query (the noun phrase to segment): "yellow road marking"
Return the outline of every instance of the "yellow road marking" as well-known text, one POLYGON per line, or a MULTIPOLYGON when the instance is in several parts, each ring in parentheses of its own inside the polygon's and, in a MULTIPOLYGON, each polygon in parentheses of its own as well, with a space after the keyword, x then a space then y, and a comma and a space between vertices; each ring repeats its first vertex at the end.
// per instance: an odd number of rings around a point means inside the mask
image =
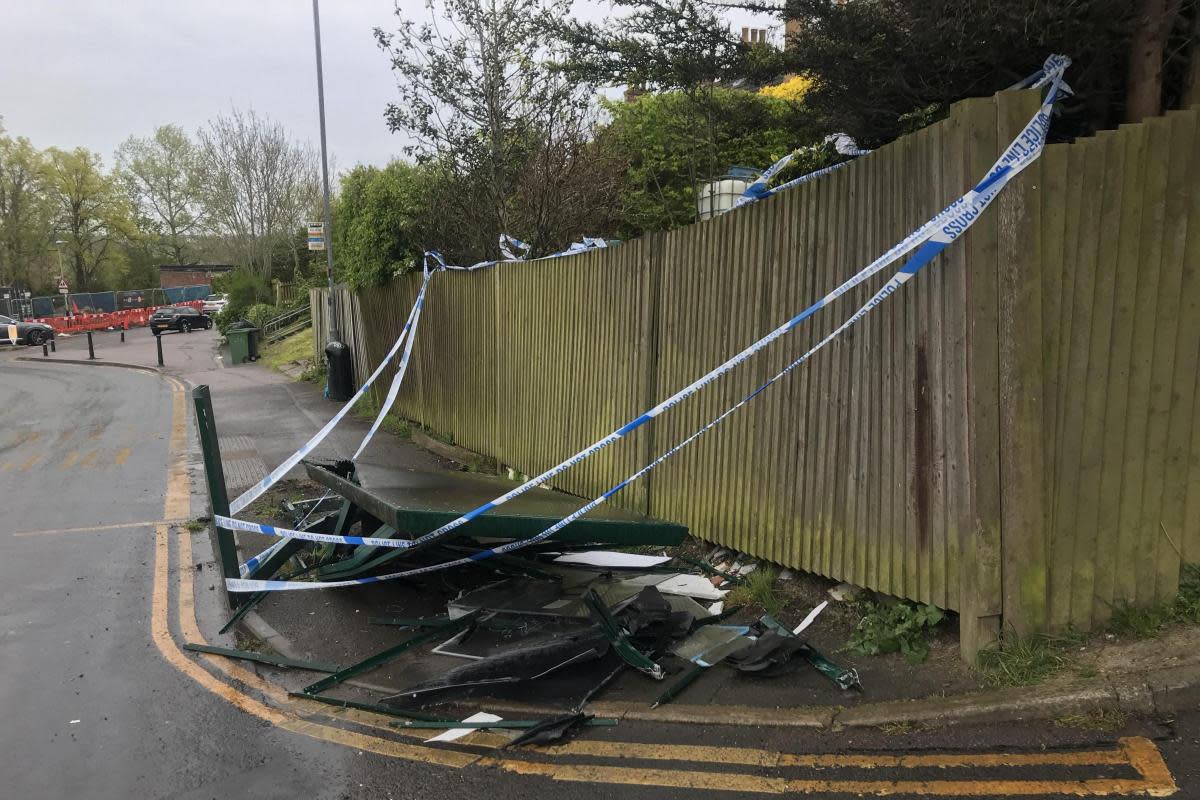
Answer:
POLYGON ((897 769, 936 768, 1007 767, 1044 765, 1063 766, 1124 765, 1130 763, 1124 753, 1118 750, 1071 752, 972 754, 870 755, 844 754, 793 754, 750 748, 734 748, 707 746, 656 744, 641 744, 631 751, 629 743, 617 742, 576 740, 563 745, 544 748, 541 752, 551 755, 581 755, 612 758, 634 758, 650 760, 683 761, 773 767, 897 769))
POLYGON ((41 460, 41 453, 30 457, 25 462, 21 464, 20 469, 23 473, 29 471, 35 464, 41 460))
POLYGON ((131 454, 132 451, 130 447, 125 447, 118 451, 114 459, 114 464, 118 466, 123 465, 131 454))
POLYGON ((81 467, 89 467, 93 464, 100 451, 91 451, 85 455, 79 463, 81 467))
POLYGON ((60 466, 61 469, 70 469, 78 460, 81 454, 76 450, 71 450, 68 454, 60 466))
POLYGON ((10 462, 5 462, 2 467, 2 471, 8 471, 16 465, 10 462))
MULTIPOLYGON (((152 634, 157 648, 167 661, 208 690, 246 712, 290 732, 382 755, 461 768, 474 763, 524 775, 543 775, 554 780, 776 794, 847 794, 985 797, 1071 794, 1081 796, 1130 795, 1168 796, 1178 790, 1155 744, 1143 738, 1121 739, 1121 750, 1064 753, 948 755, 800 755, 752 749, 681 745, 652 745, 624 742, 577 742, 538 751, 547 755, 582 755, 729 764, 825 768, 852 767, 890 768, 1061 765, 1129 765, 1139 773, 1140 780, 1112 779, 1082 780, 961 780, 939 781, 876 780, 807 780, 717 772, 535 762, 412 745, 300 718, 296 710, 318 704, 290 699, 282 689, 228 659, 202 653, 200 658, 217 670, 284 706, 282 710, 267 705, 222 681, 187 656, 176 644, 167 624, 169 597, 169 523, 156 523, 154 586, 152 596, 152 634)), ((169 468, 164 517, 180 519, 189 513, 190 497, 183 455, 186 438, 186 409, 182 386, 172 379, 175 387, 169 468)), ((188 639, 204 642, 195 617, 191 540, 187 532, 178 535, 178 617, 181 633, 188 639)), ((383 718, 351 708, 323 714, 399 734, 379 723, 383 718)))
MULTIPOLYGON (((767 794, 797 794, 826 795, 833 794, 983 797, 1051 795, 1097 796, 1132 795, 1168 796, 1178 790, 1165 766, 1150 765, 1150 772, 1141 772, 1142 780, 1112 779, 1077 780, 939 780, 925 781, 903 780, 800 780, 731 773, 694 772, 597 765, 578 765, 537 762, 489 757, 480 760, 480 766, 492 766, 520 775, 539 775, 562 781, 601 783, 767 794)), ((1161 757, 1152 742, 1139 738, 1139 747, 1154 753, 1151 757, 1161 763, 1161 757)))

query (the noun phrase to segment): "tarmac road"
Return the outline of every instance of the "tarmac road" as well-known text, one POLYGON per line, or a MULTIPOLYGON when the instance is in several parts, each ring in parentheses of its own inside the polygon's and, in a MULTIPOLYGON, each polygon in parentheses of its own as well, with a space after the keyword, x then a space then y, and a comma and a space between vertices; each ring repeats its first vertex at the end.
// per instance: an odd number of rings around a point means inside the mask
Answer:
POLYGON ((187 640, 193 583, 198 604, 212 603, 207 569, 176 567, 194 547, 197 561, 207 560, 205 534, 190 535, 164 516, 177 486, 171 472, 181 436, 192 427, 167 380, 141 371, 80 365, 21 363, 0 352, 0 726, 0 796, 18 798, 455 798, 594 798, 602 793, 631 798, 757 797, 771 793, 831 797, 888 790, 894 796, 1066 796, 1082 785, 1105 797, 1140 794, 1132 761, 1123 760, 1117 737, 1133 737, 1164 757, 1183 798, 1200 798, 1200 712, 1184 713, 1174 720, 1130 720, 1121 731, 1107 732, 1034 724, 917 731, 830 731, 622 722, 617 728, 589 729, 572 748, 558 754, 507 753, 476 746, 437 750, 415 747, 421 741, 350 720, 309 717, 311 724, 273 712, 255 681, 279 675, 267 670, 238 679, 212 661, 183 654, 177 646, 187 640), (946 753, 1009 753, 950 767, 941 761, 946 753), (1048 792, 1013 793, 1013 780, 1052 781, 1048 792), (933 761, 903 768, 887 760, 901 754, 917 754, 933 761), (829 754, 815 767, 804 760, 814 754, 829 754), (1027 760, 1048 755, 1049 763, 1031 766, 1027 760))

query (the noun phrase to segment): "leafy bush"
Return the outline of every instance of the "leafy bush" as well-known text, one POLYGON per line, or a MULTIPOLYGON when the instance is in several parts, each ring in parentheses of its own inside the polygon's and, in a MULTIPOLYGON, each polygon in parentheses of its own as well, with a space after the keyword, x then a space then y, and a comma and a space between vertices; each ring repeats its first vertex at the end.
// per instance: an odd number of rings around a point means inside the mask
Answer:
POLYGON ((419 168, 394 160, 384 168, 359 165, 342 176, 340 193, 334 207, 334 251, 340 276, 353 288, 382 285, 395 275, 413 267, 422 252, 417 243, 417 225, 426 204, 424 177, 419 168))
POLYGON ((866 612, 850 636, 848 647, 852 652, 868 655, 876 655, 901 652, 910 663, 919 663, 928 656, 930 636, 935 628, 945 617, 945 613, 935 606, 900 602, 890 606, 876 603, 864 603, 866 612))
POLYGON ((245 316, 248 309, 272 298, 272 290, 266 279, 245 268, 239 268, 223 275, 215 277, 213 281, 213 291, 228 294, 229 302, 225 309, 214 317, 214 321, 220 331, 224 334, 232 323, 245 316))
POLYGON ((278 308, 273 305, 262 303, 257 303, 248 308, 243 316, 257 327, 261 329, 265 323, 278 316, 280 312, 278 308))

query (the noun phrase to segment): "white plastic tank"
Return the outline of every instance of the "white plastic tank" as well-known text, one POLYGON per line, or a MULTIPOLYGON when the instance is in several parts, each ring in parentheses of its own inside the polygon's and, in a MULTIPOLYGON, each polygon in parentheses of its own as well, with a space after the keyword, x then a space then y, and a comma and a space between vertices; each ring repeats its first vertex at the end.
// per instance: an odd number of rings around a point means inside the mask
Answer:
POLYGON ((698 187, 696 195, 697 209, 697 220, 702 221, 712 218, 732 209, 737 201, 758 176, 756 171, 746 168, 736 167, 730 169, 728 174, 698 187))

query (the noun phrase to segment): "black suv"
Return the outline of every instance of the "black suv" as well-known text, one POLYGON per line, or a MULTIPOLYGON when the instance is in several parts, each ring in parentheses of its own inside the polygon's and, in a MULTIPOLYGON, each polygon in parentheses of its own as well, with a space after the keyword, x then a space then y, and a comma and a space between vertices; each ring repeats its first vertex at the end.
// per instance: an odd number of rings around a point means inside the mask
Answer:
POLYGON ((157 336, 164 331, 171 330, 187 333, 194 329, 210 329, 213 324, 212 319, 207 315, 191 307, 185 306, 177 307, 163 307, 154 312, 149 321, 149 326, 153 334, 157 336))

